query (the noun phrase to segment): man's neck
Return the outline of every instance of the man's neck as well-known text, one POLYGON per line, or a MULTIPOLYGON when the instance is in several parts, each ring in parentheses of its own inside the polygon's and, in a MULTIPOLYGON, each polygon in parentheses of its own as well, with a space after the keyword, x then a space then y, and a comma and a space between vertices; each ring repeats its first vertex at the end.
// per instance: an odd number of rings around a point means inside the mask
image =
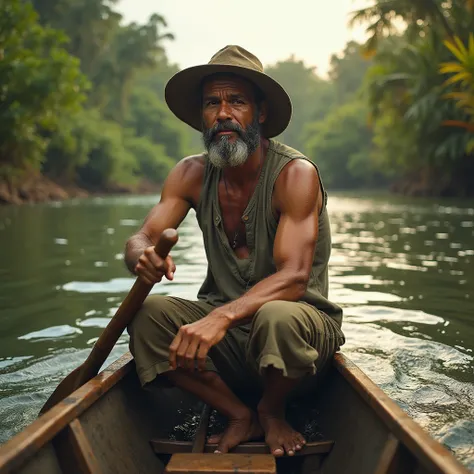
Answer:
POLYGON ((234 186, 241 187, 245 187, 249 182, 253 182, 257 178, 257 174, 259 174, 266 156, 269 145, 269 140, 262 138, 259 145, 253 154, 251 154, 244 164, 236 167, 227 167, 222 170, 227 183, 230 183, 234 186))

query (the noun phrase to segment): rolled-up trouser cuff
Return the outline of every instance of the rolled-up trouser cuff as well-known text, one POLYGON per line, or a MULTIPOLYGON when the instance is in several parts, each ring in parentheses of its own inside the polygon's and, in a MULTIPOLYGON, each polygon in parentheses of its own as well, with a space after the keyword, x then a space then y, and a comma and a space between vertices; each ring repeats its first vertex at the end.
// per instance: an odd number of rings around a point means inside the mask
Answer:
POLYGON ((280 356, 273 354, 266 354, 261 356, 259 360, 257 361, 258 371, 261 376, 263 375, 263 370, 271 366, 272 366, 276 369, 282 370, 283 376, 294 379, 298 379, 308 375, 314 375, 316 372, 316 368, 314 364, 305 368, 303 367, 300 368, 288 367, 280 356))
MULTIPOLYGON (((159 375, 168 372, 172 371, 168 359, 154 364, 146 369, 142 370, 137 369, 137 373, 142 386, 142 387, 151 382, 159 375)), ((207 358, 205 365, 205 370, 217 372, 217 370, 211 359, 207 358)))

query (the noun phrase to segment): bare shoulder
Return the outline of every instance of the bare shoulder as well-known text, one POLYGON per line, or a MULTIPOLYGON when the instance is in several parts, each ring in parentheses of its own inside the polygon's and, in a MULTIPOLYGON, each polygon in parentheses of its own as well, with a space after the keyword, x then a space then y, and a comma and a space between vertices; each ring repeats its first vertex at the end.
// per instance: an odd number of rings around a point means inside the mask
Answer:
POLYGON ((286 165, 281 172, 276 181, 274 191, 274 200, 275 210, 279 213, 286 208, 296 206, 300 207, 305 205, 316 206, 319 210, 322 202, 319 175, 316 167, 309 161, 305 159, 294 159, 286 165))
POLYGON ((172 171, 173 174, 177 174, 181 178, 185 178, 191 180, 202 178, 204 172, 205 164, 205 159, 203 154, 194 155, 188 156, 182 159, 177 163, 172 171))
POLYGON ((319 188, 319 177, 317 169, 312 163, 305 159, 294 159, 284 167, 277 179, 275 185, 275 192, 279 194, 282 198, 287 197, 295 193, 303 192, 307 193, 313 191, 318 192, 319 188))
POLYGON ((188 201, 194 207, 198 200, 201 190, 203 180, 205 165, 205 158, 203 154, 198 154, 185 157, 176 164, 167 177, 163 190, 163 195, 176 194, 188 201))

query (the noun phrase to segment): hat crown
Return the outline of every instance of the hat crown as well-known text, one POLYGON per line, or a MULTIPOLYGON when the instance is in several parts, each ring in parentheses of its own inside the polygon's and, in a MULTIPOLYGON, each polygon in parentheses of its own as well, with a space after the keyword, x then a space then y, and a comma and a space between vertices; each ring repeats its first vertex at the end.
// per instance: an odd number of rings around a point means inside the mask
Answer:
POLYGON ((243 48, 237 45, 228 45, 223 48, 213 55, 208 64, 213 65, 235 66, 253 70, 263 73, 263 65, 257 57, 243 48))

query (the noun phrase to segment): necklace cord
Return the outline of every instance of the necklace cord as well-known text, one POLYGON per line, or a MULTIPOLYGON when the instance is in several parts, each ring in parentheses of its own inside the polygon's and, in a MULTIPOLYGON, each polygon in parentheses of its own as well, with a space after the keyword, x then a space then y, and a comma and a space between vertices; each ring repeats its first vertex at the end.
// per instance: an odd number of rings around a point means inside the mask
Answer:
MULTIPOLYGON (((260 177, 263 165, 263 160, 261 159, 260 161, 259 170, 258 172, 251 188, 253 190, 248 194, 247 201, 247 207, 250 200, 252 191, 255 191, 256 185, 257 182, 260 177)), ((237 239, 239 235, 239 230, 237 226, 237 230, 234 231, 234 234, 233 239, 231 243, 231 247, 234 251, 237 246, 237 239)), ((227 181, 225 177, 224 173, 222 174, 225 188, 226 194, 228 201, 229 203, 230 201, 230 195, 228 189, 227 181)))

